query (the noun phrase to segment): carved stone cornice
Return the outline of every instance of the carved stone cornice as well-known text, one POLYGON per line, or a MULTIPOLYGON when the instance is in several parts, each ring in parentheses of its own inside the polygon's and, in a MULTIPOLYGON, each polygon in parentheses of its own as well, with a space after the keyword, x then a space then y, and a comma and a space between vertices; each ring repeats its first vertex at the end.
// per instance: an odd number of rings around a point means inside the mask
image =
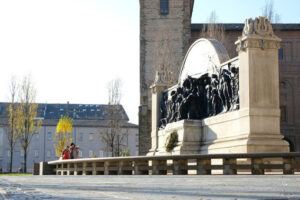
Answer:
POLYGON ((162 92, 173 84, 171 77, 172 74, 170 74, 164 71, 163 72, 157 71, 156 70, 155 78, 154 82, 150 87, 152 91, 152 93, 158 93, 162 92))
POLYGON ((156 71, 155 75, 154 84, 166 83, 167 84, 173 85, 175 83, 173 75, 173 72, 171 71, 165 70, 163 69, 159 71, 156 71))
POLYGON ((277 37, 274 33, 271 25, 268 19, 264 17, 259 17, 254 20, 251 18, 246 20, 242 35, 235 43, 237 46, 237 51, 244 50, 247 48, 251 48, 270 49, 279 49, 280 47, 280 43, 281 39, 277 37))
POLYGON ((239 38, 239 40, 235 43, 237 46, 236 51, 244 50, 247 48, 259 48, 263 50, 266 49, 279 49, 280 47, 280 39, 278 40, 274 40, 258 38, 251 37, 247 37, 243 38, 239 38))
POLYGON ((150 86, 150 88, 153 94, 160 93, 164 92, 168 87, 168 85, 164 84, 154 84, 150 86))

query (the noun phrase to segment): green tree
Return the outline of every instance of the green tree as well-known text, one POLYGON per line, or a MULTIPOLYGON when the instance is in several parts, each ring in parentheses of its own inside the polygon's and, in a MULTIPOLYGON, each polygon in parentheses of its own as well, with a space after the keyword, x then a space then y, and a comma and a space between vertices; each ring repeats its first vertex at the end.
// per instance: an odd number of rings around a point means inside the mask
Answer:
POLYGON ((71 143, 72 139, 72 125, 73 119, 68 117, 69 116, 62 116, 59 121, 56 128, 55 139, 54 137, 55 142, 54 146, 56 153, 57 156, 60 157, 62 156, 62 153, 64 149, 65 149, 67 144, 71 143))

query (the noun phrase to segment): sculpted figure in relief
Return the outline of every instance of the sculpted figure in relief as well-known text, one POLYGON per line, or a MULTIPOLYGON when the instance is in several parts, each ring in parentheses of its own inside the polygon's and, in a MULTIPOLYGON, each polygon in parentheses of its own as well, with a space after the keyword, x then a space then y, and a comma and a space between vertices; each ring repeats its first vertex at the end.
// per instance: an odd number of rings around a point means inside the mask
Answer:
POLYGON ((229 62, 228 69, 221 69, 219 73, 208 74, 208 73, 202 75, 198 78, 195 78, 188 76, 183 83, 182 86, 179 86, 171 91, 165 92, 160 103, 161 117, 160 124, 160 128, 164 128, 166 124, 185 119, 191 119, 196 120, 204 118, 233 110, 239 109, 238 76, 238 67, 232 66, 229 62))

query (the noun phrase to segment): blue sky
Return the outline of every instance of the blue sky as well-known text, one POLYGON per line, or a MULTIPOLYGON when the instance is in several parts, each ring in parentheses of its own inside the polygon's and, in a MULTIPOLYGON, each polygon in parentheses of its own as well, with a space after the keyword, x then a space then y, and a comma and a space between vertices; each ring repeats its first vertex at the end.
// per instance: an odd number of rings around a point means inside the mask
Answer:
MULTIPOLYGON (((194 10, 192 20, 193 23, 201 23, 206 22, 209 15, 211 11, 215 11, 219 19, 218 20, 223 23, 243 23, 246 18, 253 18, 262 15, 262 9, 267 1, 263 0, 195 0, 194 10)), ((274 11, 279 14, 281 19, 280 22, 283 23, 300 23, 300 16, 299 12, 300 6, 300 0, 273 0, 274 11)))
MULTIPOLYGON (((20 78, 30 72, 37 87, 37 102, 44 103, 67 103, 104 104, 108 103, 107 92, 107 83, 114 78, 120 78, 123 84, 122 88, 123 94, 121 101, 129 116, 131 122, 138 123, 139 91, 139 0, 134 0, 0 0, 0 101, 8 101, 8 85, 10 76, 15 75, 20 78)), ((219 18, 219 22, 228 23, 243 23, 246 18, 260 16, 265 0, 195 0, 195 6, 192 20, 193 24, 206 22, 210 12, 214 10, 219 18)), ((281 23, 300 23, 300 0, 274 0, 274 9, 281 17, 281 23)))

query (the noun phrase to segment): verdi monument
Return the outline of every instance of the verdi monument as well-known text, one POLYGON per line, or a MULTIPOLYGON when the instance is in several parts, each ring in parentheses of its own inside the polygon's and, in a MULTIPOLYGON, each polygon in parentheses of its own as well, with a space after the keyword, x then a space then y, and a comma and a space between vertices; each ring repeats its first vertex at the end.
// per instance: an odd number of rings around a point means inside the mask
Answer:
POLYGON ((169 87, 164 81, 167 71, 158 71, 152 87, 152 115, 151 148, 147 155, 182 154, 238 153, 279 152, 289 152, 289 146, 280 133, 279 84, 278 59, 278 51, 281 41, 274 33, 269 20, 263 17, 246 20, 242 36, 235 42, 239 56, 230 59, 224 46, 214 39, 199 39, 190 47, 184 59, 176 85, 169 87))

